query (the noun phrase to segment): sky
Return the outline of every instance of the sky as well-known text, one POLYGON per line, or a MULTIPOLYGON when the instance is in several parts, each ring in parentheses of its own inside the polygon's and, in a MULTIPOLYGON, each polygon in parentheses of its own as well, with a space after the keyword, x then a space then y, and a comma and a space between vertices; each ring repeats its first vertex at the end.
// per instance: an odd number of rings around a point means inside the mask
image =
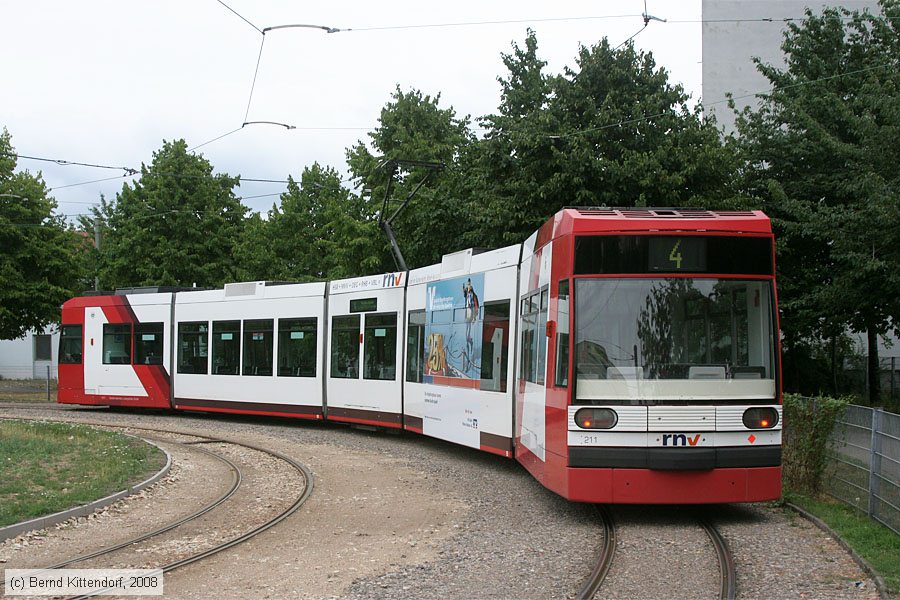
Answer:
MULTIPOLYGON (((557 73, 574 64, 579 45, 592 46, 605 36, 616 46, 643 28, 644 0, 544 1, 367 2, 350 0, 311 3, 271 0, 201 0, 83 0, 0 0, 0 56, 4 57, 0 87, 0 127, 7 127, 19 155, 139 169, 166 140, 185 139, 219 171, 248 178, 283 180, 317 161, 346 175, 345 152, 376 127, 379 113, 396 87, 440 96, 440 106, 474 118, 495 112, 501 96, 497 77, 506 74, 500 53, 510 52, 513 41, 523 45, 528 27, 536 31, 539 57, 548 62, 547 73, 557 73), (290 24, 315 24, 349 31, 330 33, 314 28, 278 28, 261 35, 258 29, 290 24), (215 138, 239 128, 246 121, 273 121, 296 126, 292 131, 276 125, 250 125, 210 143, 215 138), (249 105, 251 86, 258 59, 259 68, 249 105)), ((653 21, 633 40, 636 48, 646 50, 699 102, 701 81, 701 0, 647 0, 647 12, 671 22, 653 21)), ((41 173, 63 215, 86 214, 102 193, 111 200, 127 180, 121 171, 27 160, 20 156, 18 168, 41 173), (85 183, 113 176, 111 181, 85 183)), ((283 183, 244 182, 236 192, 251 210, 266 212, 285 188, 283 183)))

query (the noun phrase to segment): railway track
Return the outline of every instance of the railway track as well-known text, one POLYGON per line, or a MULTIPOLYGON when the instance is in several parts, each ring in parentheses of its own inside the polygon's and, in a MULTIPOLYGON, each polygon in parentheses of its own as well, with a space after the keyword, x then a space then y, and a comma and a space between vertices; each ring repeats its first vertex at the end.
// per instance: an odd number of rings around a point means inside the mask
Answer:
MULTIPOLYGON (((314 483, 313 475, 306 466, 279 452, 244 442, 218 437, 207 436, 191 432, 173 431, 156 428, 123 425, 88 423, 71 419, 52 419, 58 421, 75 422, 117 429, 159 433, 193 439, 189 441, 177 441, 170 439, 146 436, 153 441, 185 447, 203 453, 227 465, 233 479, 227 490, 199 509, 190 514, 149 532, 138 535, 121 542, 84 555, 79 555, 40 569, 42 570, 64 568, 115 553, 135 546, 193 522, 226 503, 240 488, 245 478, 239 466, 229 458, 200 446, 210 444, 223 444, 237 446, 267 455, 287 465, 301 477, 304 482, 303 490, 290 505, 262 523, 236 537, 232 537, 207 549, 165 564, 151 567, 161 569, 164 573, 173 571, 181 567, 198 562, 250 539, 273 527, 297 511, 312 494, 314 483)), ((92 597, 103 590, 92 594, 74 597, 70 600, 92 597)), ((0 415, 0 419, 13 419, 14 417, 0 415)), ((0 580, 0 591, 4 584, 0 580)))
POLYGON ((734 600, 736 593, 736 574, 734 560, 726 541, 722 535, 712 522, 706 519, 701 519, 701 525, 710 539, 715 549, 721 576, 720 600, 734 600))
MULTIPOLYGON (((611 512, 606 506, 598 505, 597 510, 604 529, 604 538, 600 553, 588 578, 574 597, 578 600, 589 600, 593 599, 601 587, 612 565, 616 550, 617 538, 615 521, 611 512)), ((720 587, 718 596, 720 600, 734 600, 736 593, 736 572, 733 556, 724 538, 712 521, 706 518, 698 518, 699 523, 714 547, 718 563, 720 587)))
POLYGON ((605 505, 597 505, 597 510, 604 528, 604 542, 599 556, 589 577, 576 596, 576 600, 591 600, 600 588, 610 569, 616 551, 616 537, 615 524, 610 511, 605 505))

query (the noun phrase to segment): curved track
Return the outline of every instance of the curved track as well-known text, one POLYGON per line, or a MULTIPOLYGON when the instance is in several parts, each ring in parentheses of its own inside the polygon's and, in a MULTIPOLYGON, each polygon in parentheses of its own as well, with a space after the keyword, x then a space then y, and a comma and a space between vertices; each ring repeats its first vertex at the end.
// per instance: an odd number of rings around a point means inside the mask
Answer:
POLYGON ((709 520, 701 519, 701 525, 714 545, 719 565, 721 578, 720 599, 725 600, 734 600, 736 593, 736 576, 734 560, 729 548, 724 538, 715 526, 709 520))
MULTIPOLYGON (((591 600, 598 592, 610 569, 615 554, 617 541, 615 525, 611 512, 607 507, 598 504, 597 509, 604 528, 604 541, 598 558, 589 577, 575 596, 576 600, 591 600)), ((736 574, 734 560, 729 548, 724 538, 711 521, 705 518, 699 518, 699 523, 711 541, 715 550, 720 573, 720 583, 719 596, 720 600, 734 600, 736 593, 736 574)))
MULTIPOLYGON (((305 483, 303 491, 288 507, 258 526, 236 537, 198 553, 160 567, 166 573, 181 567, 200 561, 241 543, 271 528, 298 510, 306 501, 312 493, 314 485, 313 475, 306 466, 279 452, 267 449, 251 444, 223 438, 207 436, 190 432, 174 432, 163 429, 125 425, 97 424, 85 423, 93 426, 162 433, 196 438, 196 441, 184 442, 177 442, 170 440, 157 440, 183 446, 213 443, 230 444, 240 446, 269 455, 287 464, 299 473, 305 483)), ((72 564, 108 554, 165 533, 196 519, 221 505, 237 491, 243 479, 239 468, 231 460, 204 449, 194 448, 226 463, 232 471, 232 484, 226 492, 199 510, 161 528, 89 554, 74 557, 44 569, 62 568, 72 564)), ((73 597, 79 600, 95 596, 103 590, 92 594, 73 597)), ((11 419, 14 417, 0 417, 0 419, 11 419)))
POLYGON ((597 510, 604 527, 604 540, 600 555, 588 579, 576 595, 576 600, 589 600, 593 598, 601 586, 612 564, 616 548, 616 534, 615 525, 611 513, 605 505, 597 505, 597 510))

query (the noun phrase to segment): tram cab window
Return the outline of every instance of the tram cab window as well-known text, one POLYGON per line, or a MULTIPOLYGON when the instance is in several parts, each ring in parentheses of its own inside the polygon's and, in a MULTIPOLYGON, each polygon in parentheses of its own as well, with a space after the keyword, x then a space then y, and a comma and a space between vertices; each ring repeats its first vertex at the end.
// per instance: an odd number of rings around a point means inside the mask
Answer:
POLYGON ((241 341, 241 321, 215 321, 212 325, 212 373, 216 375, 237 375, 239 371, 241 341))
POLYGON ((83 327, 80 325, 64 325, 61 330, 59 349, 59 364, 82 364, 82 335, 83 327))
POLYGON ((409 312, 407 332, 406 363, 406 381, 416 383, 422 383, 424 371, 425 331, 425 311, 423 310, 409 312))
POLYGON ((488 302, 483 305, 482 351, 481 362, 481 376, 480 389, 486 391, 506 392, 507 387, 507 373, 510 320, 510 301, 488 302))
POLYGON ((317 323, 317 318, 299 318, 297 319, 279 319, 278 356, 278 376, 297 377, 315 377, 316 373, 317 323))
POLYGON ((360 330, 360 314, 340 316, 333 317, 332 322, 331 347, 331 378, 342 378, 355 379, 359 378, 360 346, 359 334, 360 330))
POLYGON ((544 383, 546 368, 546 325, 549 300, 547 286, 543 290, 535 292, 522 300, 521 331, 522 357, 520 377, 527 381, 540 384, 544 383))
POLYGON ((569 351, 569 280, 564 280, 559 282, 558 294, 557 319, 556 352, 554 385, 557 387, 568 387, 569 351))
POLYGON ((546 329, 549 301, 549 296, 548 289, 545 287, 540 294, 540 301, 537 320, 537 331, 535 336, 537 345, 536 370, 536 383, 540 384, 544 384, 546 369, 546 354, 547 350, 546 335, 546 329))
POLYGON ((177 372, 183 374, 208 374, 209 327, 208 322, 186 322, 178 324, 178 341, 177 372))
POLYGON ((252 376, 269 376, 273 375, 274 327, 274 319, 261 319, 259 320, 244 320, 243 325, 243 349, 242 374, 252 376))
POLYGON ((110 324, 108 323, 103 325, 103 364, 130 364, 131 360, 132 328, 131 324, 110 324))
POLYGON ((372 380, 396 380, 397 320, 397 313, 389 314, 366 314, 365 319, 364 378, 372 380))
POLYGON ((134 344, 135 358, 135 364, 155 365, 159 365, 163 364, 163 354, 164 350, 163 341, 163 333, 164 325, 161 321, 157 323, 136 323, 134 332, 135 338, 134 344))

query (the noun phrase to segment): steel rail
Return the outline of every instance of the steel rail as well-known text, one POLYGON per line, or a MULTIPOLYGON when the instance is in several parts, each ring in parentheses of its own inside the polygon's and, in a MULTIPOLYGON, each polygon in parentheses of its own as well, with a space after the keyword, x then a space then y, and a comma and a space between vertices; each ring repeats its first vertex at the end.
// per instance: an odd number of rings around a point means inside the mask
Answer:
MULTIPOLYGON (((198 562, 250 539, 273 527, 297 511, 309 499, 314 487, 314 477, 311 471, 303 464, 279 452, 248 443, 226 438, 209 436, 196 433, 130 425, 94 423, 71 419, 60 419, 54 418, 47 421, 80 423, 100 427, 155 432, 197 438, 200 442, 184 442, 183 445, 192 445, 200 443, 222 443, 240 446, 269 455, 286 463, 300 474, 305 483, 303 492, 291 505, 269 520, 237 537, 217 545, 205 551, 159 567, 165 573, 198 562)), ((88 594, 71 597, 67 600, 85 600, 109 590, 95 590, 88 594)), ((0 419, 11 419, 14 417, 0 417, 0 419)))
MULTIPOLYGON (((190 444, 203 443, 221 443, 237 445, 267 454, 287 463, 303 476, 305 484, 303 493, 287 508, 271 519, 251 530, 237 537, 217 545, 205 551, 160 567, 164 574, 184 566, 195 563, 239 544, 260 534, 276 525, 298 510, 306 501, 312 493, 314 485, 314 478, 312 472, 304 465, 281 453, 254 445, 229 439, 209 436, 187 432, 175 432, 154 428, 140 427, 128 425, 97 425, 102 426, 163 432, 176 435, 195 437, 204 441, 200 442, 190 442, 190 444)), ((67 600, 86 600, 108 590, 95 590, 89 594, 72 597, 67 600)))
MULTIPOLYGON (((216 454, 202 448, 193 448, 224 463, 230 468, 232 476, 232 484, 227 490, 213 501, 200 509, 184 517, 148 533, 137 536, 115 545, 103 548, 91 553, 71 558, 59 563, 36 570, 35 575, 54 569, 61 569, 73 564, 106 555, 170 531, 207 513, 220 505, 233 495, 239 488, 243 479, 240 469, 229 459, 216 454)), ((178 445, 190 445, 170 440, 153 439, 156 441, 178 445)), ((0 589, 4 588, 5 582, 0 580, 0 589)))
POLYGON ((725 539, 711 521, 705 519, 701 519, 701 525, 712 542, 715 549, 720 570, 721 580, 721 584, 719 597, 723 600, 734 600, 736 593, 736 574, 734 561, 725 539))
POLYGON ((582 586, 576 595, 576 600, 591 600, 600 588, 610 569, 616 551, 616 536, 615 523, 609 509, 604 505, 597 505, 596 508, 603 524, 604 532, 604 540, 601 552, 588 579, 582 586))

